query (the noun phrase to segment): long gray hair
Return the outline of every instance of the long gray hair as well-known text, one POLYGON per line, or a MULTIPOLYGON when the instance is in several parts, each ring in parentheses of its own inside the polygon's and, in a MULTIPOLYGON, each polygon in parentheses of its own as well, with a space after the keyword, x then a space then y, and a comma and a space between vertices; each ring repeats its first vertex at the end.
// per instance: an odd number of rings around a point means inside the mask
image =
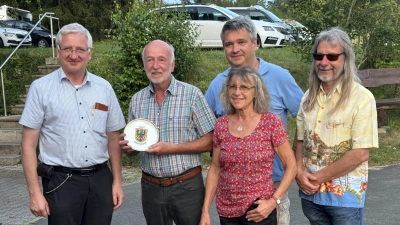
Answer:
MULTIPOLYGON (((313 53, 316 53, 318 45, 323 41, 325 41, 334 47, 339 45, 341 47, 345 57, 343 67, 343 71, 335 85, 342 84, 342 90, 339 99, 334 108, 330 111, 328 115, 331 115, 338 111, 340 108, 346 104, 349 98, 353 84, 353 82, 362 83, 357 75, 357 69, 355 63, 355 54, 352 45, 351 40, 346 32, 336 26, 327 30, 323 31, 317 36, 314 44, 312 50, 313 53)), ((312 110, 314 105, 316 102, 317 96, 321 82, 315 69, 315 60, 313 60, 309 77, 309 91, 308 95, 303 103, 304 110, 308 111, 312 110)))
POLYGON ((251 83, 251 77, 253 77, 255 84, 255 94, 254 103, 253 107, 255 112, 260 114, 268 112, 270 108, 270 98, 268 90, 259 73, 253 67, 247 66, 242 66, 240 67, 232 68, 228 74, 228 76, 225 80, 219 97, 222 105, 225 111, 229 114, 235 114, 236 110, 230 101, 229 90, 229 86, 233 78, 238 78, 245 83, 251 83))

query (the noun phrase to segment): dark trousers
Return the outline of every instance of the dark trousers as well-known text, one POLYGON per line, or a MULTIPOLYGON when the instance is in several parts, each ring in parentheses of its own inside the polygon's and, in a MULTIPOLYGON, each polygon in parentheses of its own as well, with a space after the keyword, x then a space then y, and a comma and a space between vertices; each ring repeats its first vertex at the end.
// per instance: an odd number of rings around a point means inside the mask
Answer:
POLYGON ((200 221, 205 190, 202 175, 200 172, 199 174, 192 178, 187 180, 170 186, 164 187, 147 181, 143 179, 141 180, 142 198, 142 204, 144 215, 146 219, 147 225, 172 225, 174 220, 176 225, 198 225, 200 221))
POLYGON ((220 215, 220 224, 223 225, 277 225, 277 213, 276 209, 273 210, 267 218, 259 222, 249 221, 246 218, 246 214, 247 212, 256 208, 257 208, 257 205, 253 204, 252 204, 243 216, 239 217, 231 218, 221 217, 220 215))
POLYGON ((63 172, 55 172, 52 179, 42 178, 43 192, 46 199, 49 205, 50 213, 48 219, 49 225, 107 225, 111 224, 113 210, 112 187, 113 178, 110 170, 107 166, 91 176, 84 177, 77 174, 72 174, 72 176, 67 179, 67 173, 63 172), (45 194, 59 186, 61 183, 62 185, 52 192, 45 194))

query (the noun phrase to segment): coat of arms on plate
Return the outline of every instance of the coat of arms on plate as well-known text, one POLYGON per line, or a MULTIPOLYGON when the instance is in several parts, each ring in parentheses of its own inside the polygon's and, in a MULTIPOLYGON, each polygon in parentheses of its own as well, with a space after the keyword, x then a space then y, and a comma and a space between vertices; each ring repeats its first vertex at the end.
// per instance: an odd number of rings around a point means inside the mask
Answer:
POLYGON ((148 132, 148 129, 140 128, 135 128, 135 140, 140 143, 146 141, 148 132))

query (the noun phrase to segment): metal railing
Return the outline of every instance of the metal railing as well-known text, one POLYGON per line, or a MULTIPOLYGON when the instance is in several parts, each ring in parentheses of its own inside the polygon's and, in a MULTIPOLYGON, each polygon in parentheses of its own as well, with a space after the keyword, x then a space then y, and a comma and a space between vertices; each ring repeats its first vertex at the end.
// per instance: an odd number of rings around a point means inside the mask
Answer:
MULTIPOLYGON (((2 90, 4 109, 4 116, 7 116, 7 109, 5 96, 4 79, 2 69, 4 66, 14 54, 18 49, 24 42, 26 39, 32 32, 41 21, 47 15, 52 15, 55 13, 51 12, 48 12, 44 13, 43 17, 39 19, 39 20, 32 28, 24 38, 19 44, 10 54, 2 64, 0 67, 1 80, 2 86, 2 90)), ((51 29, 51 39, 53 43, 53 32, 51 29)), ((54 53, 53 54, 54 56, 54 53)))
POLYGON ((44 15, 40 14, 39 15, 39 20, 40 20, 44 17, 48 17, 50 20, 50 29, 51 33, 52 47, 53 59, 55 56, 55 49, 53 37, 53 19, 56 19, 58 23, 58 29, 60 29, 59 18, 50 16, 47 16, 45 13, 44 15))

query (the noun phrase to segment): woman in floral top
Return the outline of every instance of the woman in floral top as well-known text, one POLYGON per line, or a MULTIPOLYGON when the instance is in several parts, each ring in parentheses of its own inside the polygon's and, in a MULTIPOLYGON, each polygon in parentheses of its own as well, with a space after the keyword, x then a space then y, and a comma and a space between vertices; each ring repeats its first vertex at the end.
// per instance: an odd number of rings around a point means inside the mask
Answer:
POLYGON ((221 224, 277 224, 276 215, 276 208, 279 204, 281 198, 288 189, 296 174, 296 164, 293 152, 290 146, 283 122, 277 115, 269 112, 270 98, 265 84, 256 70, 251 67, 231 68, 220 94, 220 100, 228 114, 218 119, 214 129, 214 143, 212 163, 207 176, 205 197, 200 225, 210 225, 209 209, 215 194, 216 196, 216 205, 221 224), (275 151, 282 161, 285 168, 284 176, 278 188, 274 189, 272 177, 272 165, 274 157, 275 151))

